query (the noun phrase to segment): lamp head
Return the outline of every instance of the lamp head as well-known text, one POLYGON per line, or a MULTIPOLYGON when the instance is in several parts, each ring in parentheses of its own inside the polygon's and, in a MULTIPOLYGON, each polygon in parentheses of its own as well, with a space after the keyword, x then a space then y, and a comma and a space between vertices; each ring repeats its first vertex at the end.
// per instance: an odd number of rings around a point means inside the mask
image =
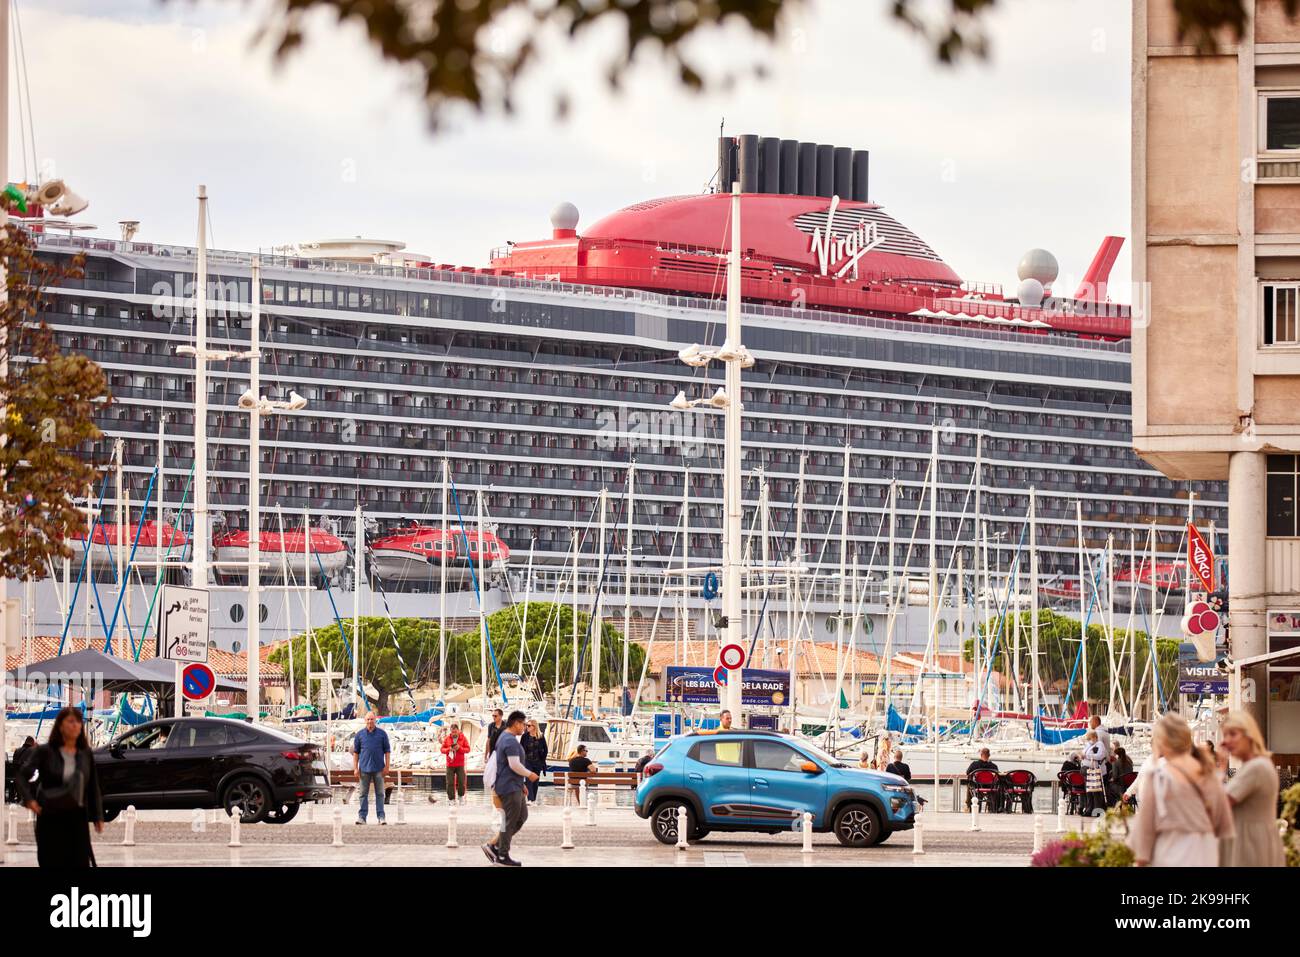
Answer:
POLYGON ((258 404, 258 400, 256 395, 251 388, 245 390, 238 399, 238 406, 241 410, 250 411, 254 410, 258 404))
POLYGON ((670 404, 670 408, 680 411, 690 410, 691 404, 683 391, 679 391, 670 404))
POLYGON ((298 411, 307 407, 308 403, 306 399, 295 391, 291 390, 289 394, 287 409, 294 411, 298 411))

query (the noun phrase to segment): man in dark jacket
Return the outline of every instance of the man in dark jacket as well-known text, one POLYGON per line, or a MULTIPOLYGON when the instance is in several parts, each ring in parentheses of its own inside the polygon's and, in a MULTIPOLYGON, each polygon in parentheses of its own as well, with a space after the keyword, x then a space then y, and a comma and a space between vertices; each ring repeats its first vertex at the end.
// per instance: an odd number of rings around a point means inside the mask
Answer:
MULTIPOLYGON (((966 770, 968 785, 966 797, 966 807, 969 812, 974 789, 969 786, 969 780, 972 773, 979 770, 998 771, 998 766, 991 759, 991 751, 987 748, 982 748, 979 753, 979 758, 971 762, 966 770)), ((997 810, 996 794, 992 802, 992 810, 997 810)))

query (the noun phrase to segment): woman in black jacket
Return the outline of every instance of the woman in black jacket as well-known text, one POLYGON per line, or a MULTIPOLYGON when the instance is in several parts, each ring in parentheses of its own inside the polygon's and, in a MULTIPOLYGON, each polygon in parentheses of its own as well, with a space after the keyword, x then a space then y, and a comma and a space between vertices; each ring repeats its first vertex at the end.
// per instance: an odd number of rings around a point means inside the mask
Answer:
POLYGON ((88 822, 93 822, 97 832, 103 832, 103 804, 92 751, 87 740, 81 713, 68 706, 56 715, 48 744, 27 750, 16 782, 21 802, 36 814, 35 830, 38 867, 84 868, 94 864, 88 822), (31 780, 34 773, 38 775, 35 783, 31 780))
MULTIPOLYGON (((528 720, 524 734, 519 741, 524 752, 524 763, 527 768, 540 776, 545 773, 548 754, 548 744, 536 721, 528 720)), ((532 803, 536 803, 537 797, 538 781, 529 780, 525 782, 527 791, 527 800, 532 803)))

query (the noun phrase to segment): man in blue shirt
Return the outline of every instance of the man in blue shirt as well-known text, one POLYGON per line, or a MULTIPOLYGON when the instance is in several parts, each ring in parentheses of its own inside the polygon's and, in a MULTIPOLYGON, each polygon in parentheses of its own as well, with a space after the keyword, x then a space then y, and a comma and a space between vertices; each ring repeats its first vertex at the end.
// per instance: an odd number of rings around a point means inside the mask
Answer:
POLYGON ((511 858, 509 853, 512 837, 523 827, 528 815, 524 781, 538 779, 538 774, 526 768, 524 751, 519 740, 525 726, 525 714, 514 710, 507 719, 493 749, 497 766, 493 788, 500 801, 504 817, 504 825, 494 844, 483 844, 483 852, 495 863, 516 868, 521 863, 511 858))
POLYGON ((390 767, 391 753, 390 742, 385 731, 377 727, 375 713, 367 712, 365 719, 365 727, 355 734, 353 747, 354 763, 354 772, 358 773, 360 794, 359 816, 355 824, 365 825, 368 814, 368 797, 370 786, 374 786, 377 818, 380 825, 385 825, 384 802, 385 776, 390 767))

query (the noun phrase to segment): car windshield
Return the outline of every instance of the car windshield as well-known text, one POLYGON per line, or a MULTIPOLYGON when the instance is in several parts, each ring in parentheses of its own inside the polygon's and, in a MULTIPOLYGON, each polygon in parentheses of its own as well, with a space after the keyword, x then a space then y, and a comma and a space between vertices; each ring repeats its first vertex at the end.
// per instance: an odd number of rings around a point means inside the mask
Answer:
POLYGON ((833 767, 843 768, 849 766, 840 759, 816 746, 804 741, 799 741, 796 746, 815 758, 828 764, 833 767))

